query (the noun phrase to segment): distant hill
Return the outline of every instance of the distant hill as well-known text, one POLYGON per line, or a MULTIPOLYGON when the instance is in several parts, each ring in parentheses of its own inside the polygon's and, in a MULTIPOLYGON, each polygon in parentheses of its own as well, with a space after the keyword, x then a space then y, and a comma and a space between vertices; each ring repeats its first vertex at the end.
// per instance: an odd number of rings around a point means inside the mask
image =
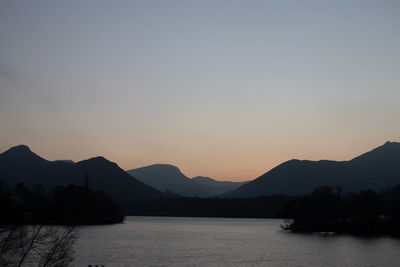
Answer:
POLYGON ((222 181, 218 181, 209 177, 198 176, 193 178, 192 177, 192 181, 196 181, 195 182, 207 187, 208 192, 209 192, 214 195, 221 195, 227 192, 234 190, 247 182, 242 182, 222 181))
POLYGON ((400 143, 394 142, 388 142, 381 146, 349 161, 332 161, 324 160, 318 161, 296 160, 291 160, 281 164, 258 178, 226 194, 227 197, 253 197, 265 195, 282 194, 297 195, 310 193, 314 188, 324 185, 342 185, 344 190, 349 191, 359 191, 365 189, 381 190, 392 187, 400 183, 400 143))
POLYGON ((135 177, 142 182, 155 188, 162 192, 169 191, 178 194, 182 196, 196 197, 209 197, 213 195, 213 193, 209 192, 209 188, 188 178, 176 167, 172 165, 166 164, 156 164, 140 168, 130 170, 126 171, 131 175, 135 177))
POLYGON ((11 148, 0 155, 0 179, 12 186, 21 182, 30 187, 40 184, 47 189, 51 189, 58 185, 64 186, 70 184, 83 185, 86 173, 89 178, 90 187, 95 190, 101 190, 113 197, 118 202, 124 206, 130 203, 164 196, 161 192, 139 181, 125 172, 114 163, 102 157, 97 157, 75 163, 60 161, 55 162, 46 160, 33 153, 25 144, 11 148))

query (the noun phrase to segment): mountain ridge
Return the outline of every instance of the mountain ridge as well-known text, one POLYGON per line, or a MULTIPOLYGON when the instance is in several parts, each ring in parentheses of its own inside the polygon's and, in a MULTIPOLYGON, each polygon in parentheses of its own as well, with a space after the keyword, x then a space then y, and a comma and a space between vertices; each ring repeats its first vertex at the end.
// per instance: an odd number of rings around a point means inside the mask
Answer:
POLYGON ((181 172, 179 168, 173 165, 169 164, 154 164, 147 166, 129 170, 126 172, 135 177, 142 182, 157 189, 162 192, 168 191, 177 194, 184 196, 195 197, 207 197, 211 196, 206 187, 193 181, 181 172))
POLYGON ((286 161, 248 183, 224 195, 228 197, 252 197, 280 193, 292 195, 306 194, 311 192, 314 188, 324 185, 342 185, 345 190, 356 191, 367 189, 381 190, 391 187, 400 182, 400 143, 396 142, 386 142, 385 144, 360 155, 348 161, 341 161, 323 160, 315 161, 294 159, 286 161))
POLYGON ((84 182, 84 177, 88 175, 91 187, 97 190, 101 190, 112 196, 115 200, 123 205, 142 200, 162 197, 164 195, 157 190, 139 181, 122 170, 116 163, 112 162, 101 156, 95 157, 75 163, 71 163, 59 161, 55 162, 42 158, 30 150, 28 146, 24 145, 20 145, 12 148, 0 154, 0 179, 10 185, 14 185, 21 182, 30 187, 40 184, 48 190, 57 186, 64 186, 70 184, 82 185, 84 182))
POLYGON ((246 183, 248 182, 246 181, 242 182, 224 181, 219 181, 209 177, 199 176, 197 176, 190 179, 205 186, 207 186, 209 191, 216 195, 221 195, 225 193, 233 190, 246 183))
POLYGON ((346 191, 356 191, 367 189, 380 190, 391 187, 400 182, 400 142, 386 142, 385 144, 353 158, 347 161, 319 160, 317 161, 292 159, 282 163, 252 181, 246 182, 228 192, 217 191, 223 185, 235 186, 239 184, 226 181, 217 181, 209 177, 200 176, 189 178, 182 173, 178 167, 170 164, 156 164, 126 171, 122 170, 117 164, 99 156, 74 163, 69 161, 49 161, 32 152, 28 146, 24 145, 14 146, 0 154, 0 179, 12 184, 22 182, 29 186, 42 184, 49 188, 59 185, 76 184, 82 184, 84 175, 89 174, 92 185, 98 190, 102 190, 123 202, 128 202, 134 199, 156 198, 163 196, 163 191, 168 191, 185 196, 196 197, 211 197, 221 194, 225 197, 253 197, 278 194, 296 195, 309 193, 316 187, 324 185, 342 185, 346 191), (158 184, 152 186, 151 181, 158 184))

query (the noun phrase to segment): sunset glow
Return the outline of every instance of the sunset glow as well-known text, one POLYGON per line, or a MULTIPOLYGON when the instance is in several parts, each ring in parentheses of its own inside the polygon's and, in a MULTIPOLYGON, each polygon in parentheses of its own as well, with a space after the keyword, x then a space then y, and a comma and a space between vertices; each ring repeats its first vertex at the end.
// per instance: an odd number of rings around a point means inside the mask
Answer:
POLYGON ((400 1, 253 1, 164 1, 128 1, 115 4, 110 1, 0 1, 0 153, 17 144, 25 144, 47 160, 66 159, 77 161, 100 155, 116 163, 125 170, 157 163, 168 163, 179 167, 187 177, 209 176, 219 180, 245 181, 256 178, 278 164, 293 158, 316 160, 324 159, 347 160, 389 141, 400 141, 400 1))

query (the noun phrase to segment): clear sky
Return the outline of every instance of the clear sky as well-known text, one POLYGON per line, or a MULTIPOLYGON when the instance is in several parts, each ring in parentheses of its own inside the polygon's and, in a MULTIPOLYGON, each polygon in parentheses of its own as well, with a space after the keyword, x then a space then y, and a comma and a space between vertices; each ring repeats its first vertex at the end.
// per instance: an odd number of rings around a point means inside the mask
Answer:
POLYGON ((201 175, 223 180, 251 180, 290 158, 347 160, 386 142, 400 140, 400 1, 324 1, 173 1, 169 0, 151 1, 30 1, 1 0, 0 5, 0 151, 19 144, 26 144, 35 152, 48 159, 71 159, 77 161, 101 154, 126 170, 155 163, 168 163, 176 165, 189 177, 201 175))

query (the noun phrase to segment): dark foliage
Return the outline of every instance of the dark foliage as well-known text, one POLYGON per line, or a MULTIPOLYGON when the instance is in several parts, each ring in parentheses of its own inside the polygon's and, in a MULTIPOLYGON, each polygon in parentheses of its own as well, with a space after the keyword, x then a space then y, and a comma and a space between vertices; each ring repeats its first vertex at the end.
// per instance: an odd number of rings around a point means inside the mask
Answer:
POLYGON ((30 190, 21 183, 12 188, 0 181, 0 208, 2 215, 0 218, 0 224, 5 225, 36 224, 58 224, 69 225, 92 224, 99 224, 118 223, 123 221, 123 216, 113 199, 101 191, 93 191, 86 187, 74 185, 69 185, 65 187, 60 186, 55 188, 52 193, 46 193, 40 185, 30 190))
POLYGON ((293 221, 282 228, 295 231, 316 232, 330 232, 343 233, 366 234, 381 234, 400 235, 400 185, 388 190, 378 193, 372 190, 365 190, 358 193, 349 193, 343 194, 340 187, 335 188, 328 186, 320 187, 314 190, 312 194, 290 202, 281 213, 282 216, 293 218, 293 221))

